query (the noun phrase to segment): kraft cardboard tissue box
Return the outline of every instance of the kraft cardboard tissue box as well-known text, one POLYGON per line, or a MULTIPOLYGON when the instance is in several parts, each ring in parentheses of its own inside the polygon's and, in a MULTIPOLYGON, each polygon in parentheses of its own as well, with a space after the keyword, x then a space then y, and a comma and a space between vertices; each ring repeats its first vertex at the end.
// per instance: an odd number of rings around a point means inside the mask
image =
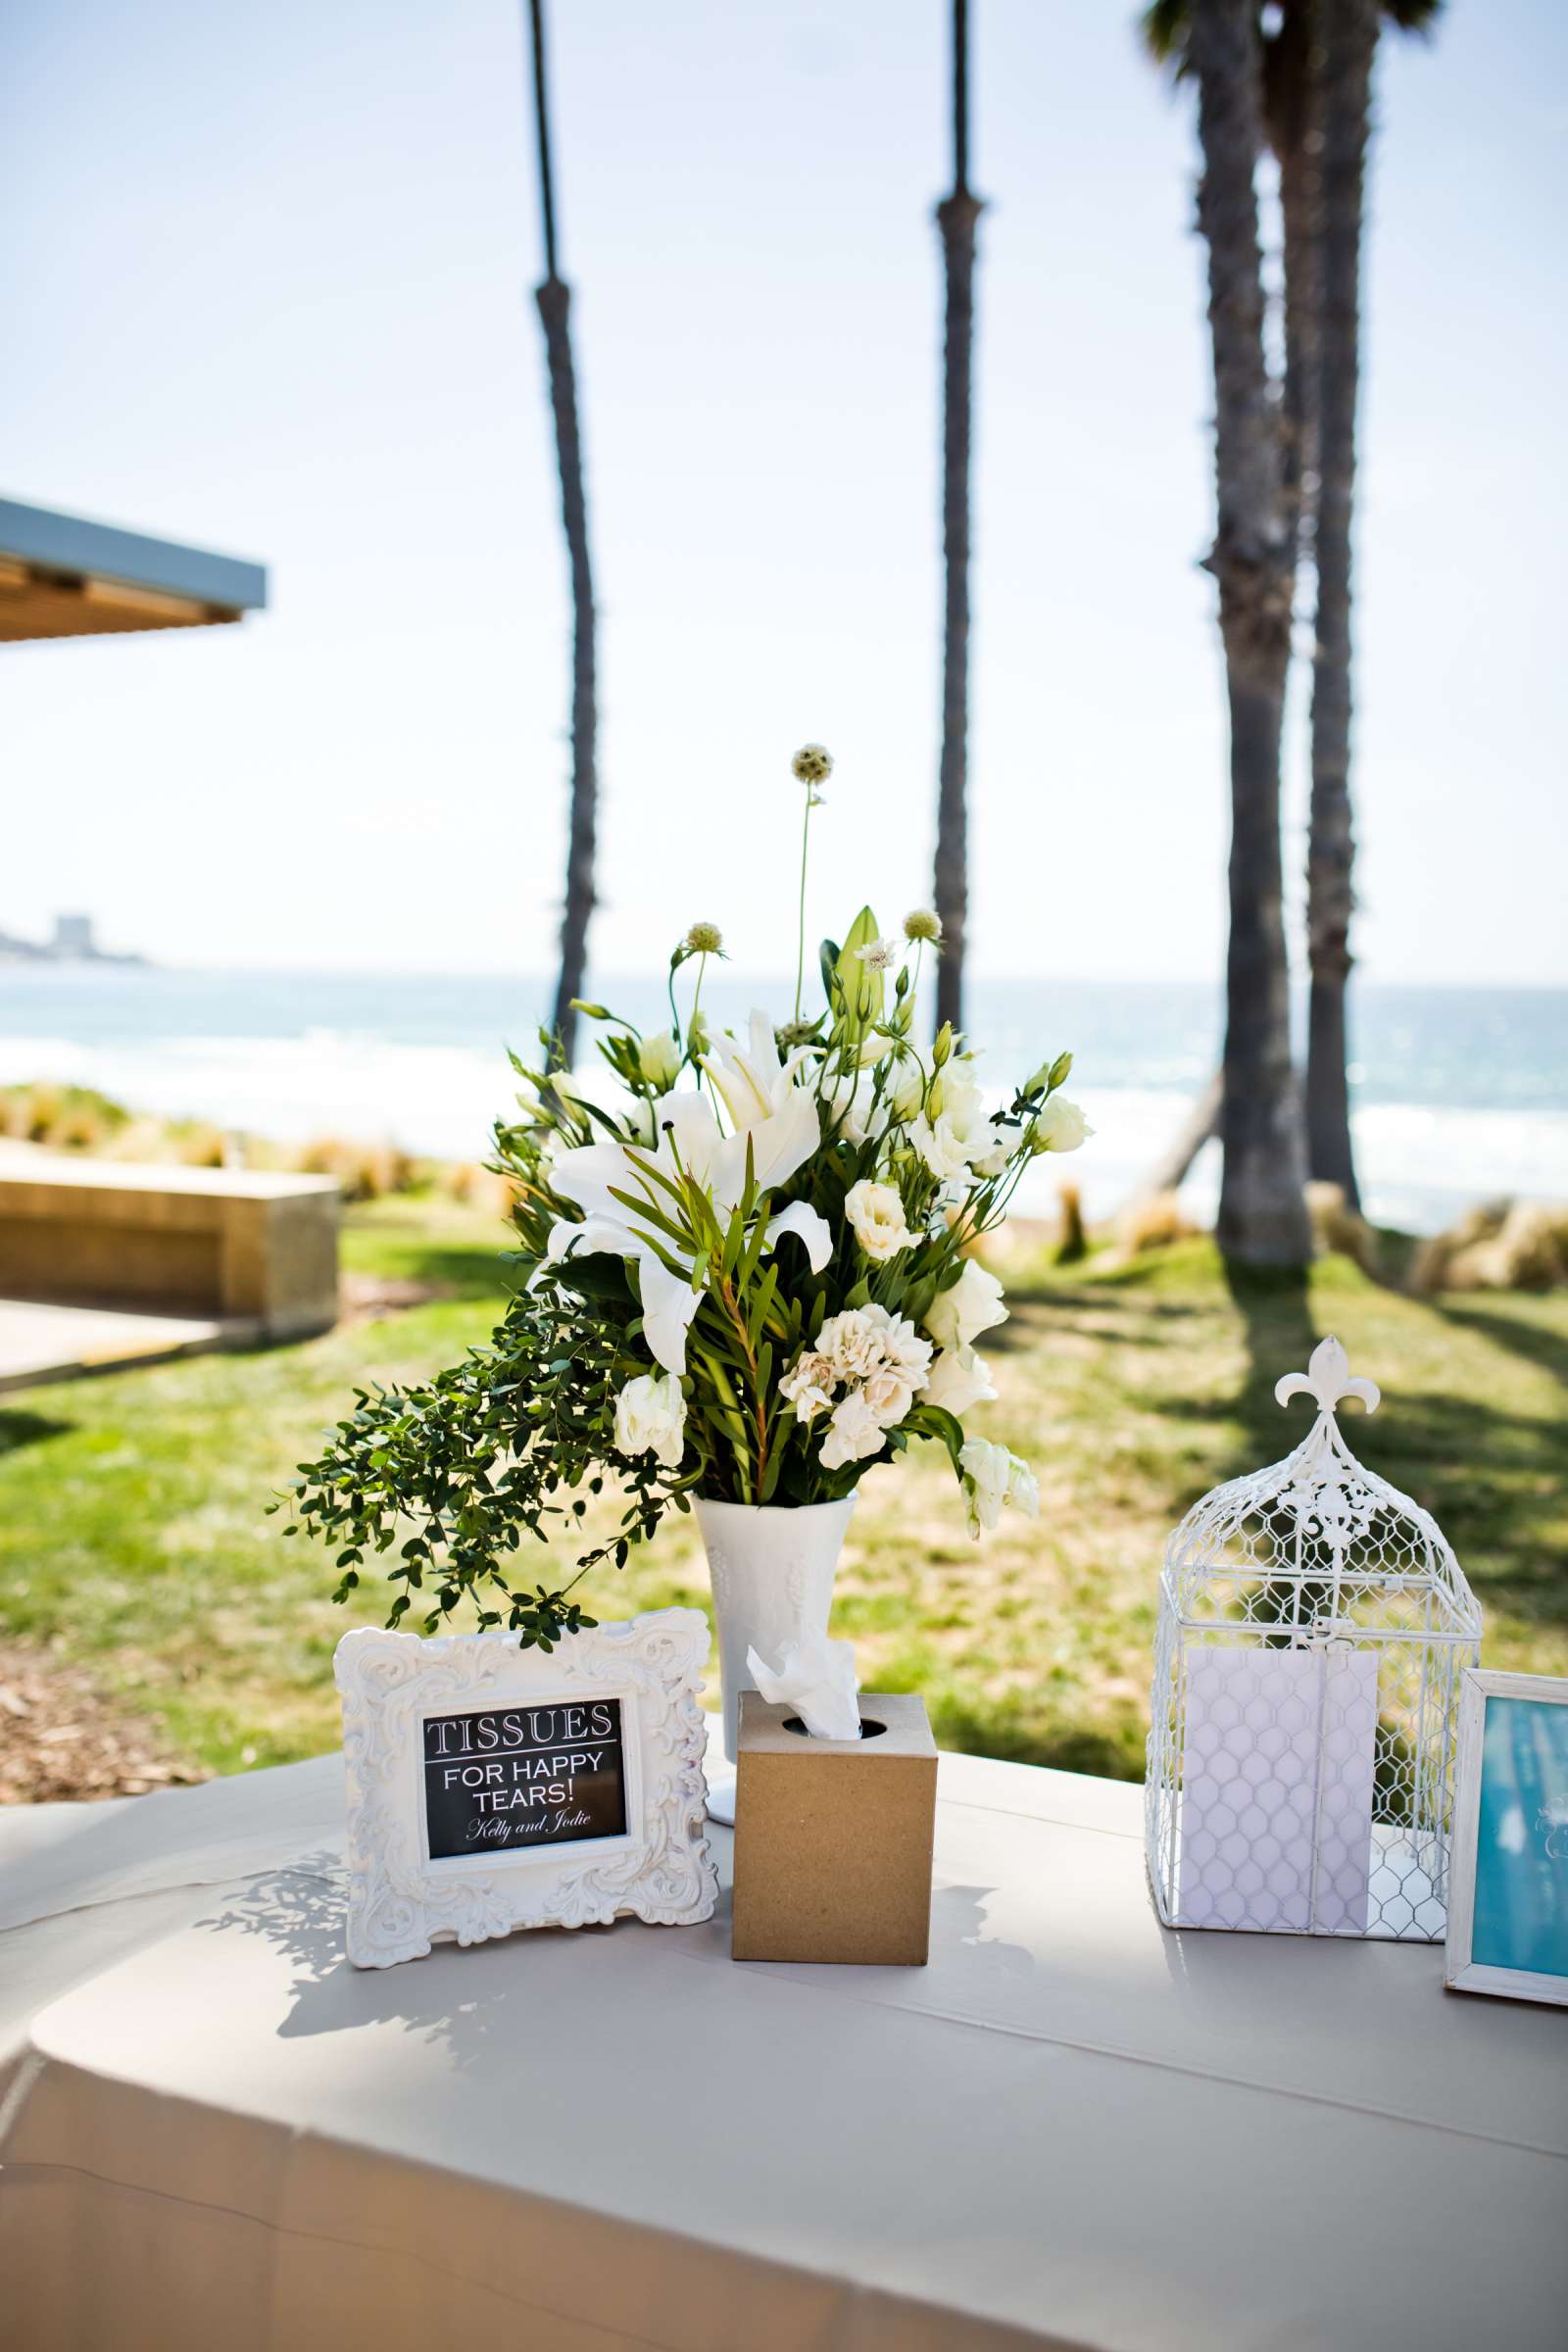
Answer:
POLYGON ((795 1711, 749 1689, 740 1694, 734 1859, 732 1958, 742 1960, 921 1966, 928 1958, 937 1754, 921 1697, 860 1692, 860 1740, 819 1740, 788 1728, 795 1711))

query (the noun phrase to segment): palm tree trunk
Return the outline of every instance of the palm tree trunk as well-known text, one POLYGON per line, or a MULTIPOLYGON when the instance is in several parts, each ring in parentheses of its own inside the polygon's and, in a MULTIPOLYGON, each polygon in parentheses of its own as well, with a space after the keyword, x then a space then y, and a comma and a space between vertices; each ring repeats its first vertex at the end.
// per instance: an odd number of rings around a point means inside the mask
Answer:
POLYGON ((1296 552, 1296 569, 1311 549, 1315 524, 1317 463, 1317 351, 1315 280, 1317 261, 1317 172, 1305 148, 1285 153, 1280 160, 1280 188, 1284 234, 1284 328, 1285 364, 1282 393, 1282 510, 1288 541, 1296 552))
POLYGON ((589 923, 596 901, 594 884, 597 811, 596 622, 574 366, 569 327, 570 290, 558 274, 542 0, 530 0, 535 107, 546 273, 535 295, 544 333, 561 486, 563 520, 568 556, 573 620, 571 733, 572 755, 565 887, 562 921, 560 970, 551 1024, 561 1063, 570 1068, 577 1018, 572 1002, 583 994, 589 923))
POLYGON ((1279 823, 1281 723, 1290 638, 1292 564, 1283 516, 1280 420, 1267 377, 1254 172, 1263 137, 1255 0, 1192 0, 1191 58, 1199 85, 1201 167, 1198 219, 1208 249, 1209 316, 1215 375, 1216 539, 1206 565, 1217 577, 1229 705, 1232 817, 1222 1131, 1224 1161, 1217 1236, 1226 1256, 1256 1265, 1303 1265, 1311 1255, 1299 1094, 1292 1065, 1279 823))
POLYGON ((1281 403, 1281 486, 1283 520, 1298 578, 1302 558, 1310 552, 1314 524, 1317 459, 1317 322, 1319 304, 1320 128, 1314 57, 1319 0, 1285 0, 1278 29, 1266 53, 1264 92, 1266 133, 1279 165, 1283 245, 1284 370, 1281 403))
POLYGON ((967 0, 954 0, 952 24, 955 178, 954 190, 937 208, 946 274, 943 516, 945 570, 943 721, 933 902, 944 931, 937 976, 936 1019, 961 1029, 967 905, 967 755, 970 519, 969 481, 972 397, 973 287, 977 222, 982 207, 967 186, 967 0))
POLYGON ((1351 1206, 1359 1205, 1350 1131, 1347 1061, 1347 985, 1350 969, 1353 844, 1349 783, 1351 706, 1351 538, 1358 381, 1359 268, 1371 72, 1378 32, 1377 0, 1321 0, 1323 169, 1318 396, 1321 478, 1316 535, 1317 605, 1311 712, 1311 786, 1307 919, 1310 976, 1307 1093, 1308 1158, 1313 1176, 1341 1184, 1351 1206))

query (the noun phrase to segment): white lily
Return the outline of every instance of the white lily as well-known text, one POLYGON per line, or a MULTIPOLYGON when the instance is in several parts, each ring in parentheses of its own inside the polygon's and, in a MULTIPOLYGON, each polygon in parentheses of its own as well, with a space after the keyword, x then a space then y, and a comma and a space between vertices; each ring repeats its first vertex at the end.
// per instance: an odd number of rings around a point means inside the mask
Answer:
POLYGON ((786 1057, 780 1054, 770 1020, 764 1011, 755 1008, 749 1018, 747 1045, 743 1047, 727 1033, 715 1039, 712 1053, 702 1057, 704 1066, 723 1100, 738 1132, 784 1108, 798 1070, 808 1057, 808 1049, 799 1046, 786 1057))
POLYGON ((686 1369, 686 1334, 702 1298, 689 1270, 684 1276, 674 1272, 628 1221, 629 1211, 610 1216, 589 1216, 577 1223, 562 1218, 550 1230, 546 1259, 555 1264, 573 1256, 603 1253, 616 1255, 635 1264, 647 1342, 654 1358, 668 1372, 683 1374, 686 1369))
MULTIPOLYGON (((557 1220, 546 1244, 549 1263, 587 1253, 611 1253, 636 1263, 647 1343, 657 1361, 668 1371, 684 1373, 687 1331, 701 1301, 703 1283, 700 1271, 669 1239, 643 1228, 636 1207, 614 1195, 643 1197, 648 1182, 627 1148, 606 1140, 563 1152, 551 1173, 555 1188, 583 1210, 583 1221, 557 1220)), ((688 1090, 671 1092, 659 1102, 661 1133, 657 1149, 644 1155, 674 1181, 683 1172, 702 1186, 721 1213, 729 1213, 744 1194, 748 1148, 760 1192, 786 1182, 815 1148, 820 1130, 815 1099, 780 1075, 787 1096, 777 1112, 754 1101, 752 1125, 726 1138, 707 1098, 688 1090)), ((765 1246, 770 1250, 788 1233, 803 1241, 813 1272, 819 1272, 831 1256, 832 1237, 824 1219, 806 1203, 795 1203, 768 1220, 765 1246)), ((654 1187, 657 1204, 662 1211, 668 1199, 654 1187)))
POLYGON ((713 1167, 713 1197, 720 1205, 732 1207, 744 1189, 747 1150, 750 1143, 758 1190, 772 1190, 788 1181, 815 1150, 820 1139, 820 1118, 814 1092, 797 1082, 798 1073, 810 1056, 802 1047, 781 1057, 767 1014, 755 1009, 750 1018, 748 1047, 744 1051, 733 1038, 720 1037, 702 1063, 729 1111, 736 1132, 722 1143, 713 1167))
POLYGON ((792 1234, 801 1240, 806 1250, 811 1273, 820 1273, 829 1261, 833 1249, 831 1231, 825 1219, 806 1202, 795 1202, 770 1218, 766 1230, 764 1247, 770 1252, 784 1235, 792 1234))

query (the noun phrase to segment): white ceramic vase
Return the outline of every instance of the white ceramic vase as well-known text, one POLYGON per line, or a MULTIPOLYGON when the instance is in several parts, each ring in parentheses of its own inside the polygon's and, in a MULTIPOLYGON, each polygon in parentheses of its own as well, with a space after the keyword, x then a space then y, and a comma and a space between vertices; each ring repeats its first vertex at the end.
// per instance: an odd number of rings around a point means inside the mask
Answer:
POLYGON ((777 1665, 784 1644, 810 1631, 826 1633, 837 1564, 856 1499, 854 1493, 839 1501, 797 1507, 746 1505, 693 1497, 709 1562, 721 1668, 723 1738, 727 1771, 709 1770, 709 1815, 717 1822, 733 1823, 739 1691, 756 1686, 747 1665, 748 1648, 755 1647, 768 1664, 777 1665))

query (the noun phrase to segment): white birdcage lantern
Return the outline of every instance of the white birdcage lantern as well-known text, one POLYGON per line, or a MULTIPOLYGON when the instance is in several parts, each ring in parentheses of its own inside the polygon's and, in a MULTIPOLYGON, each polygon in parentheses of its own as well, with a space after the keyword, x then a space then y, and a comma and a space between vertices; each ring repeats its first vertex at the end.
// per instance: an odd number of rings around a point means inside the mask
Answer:
POLYGON ((1211 1491, 1190 1510, 1168 1543, 1162 1575, 1146 1791, 1149 1873, 1165 1925, 1439 1941, 1446 1936, 1447 1864, 1460 1674, 1479 1660, 1481 1611, 1446 1539, 1428 1513, 1357 1461, 1338 1425, 1337 1409, 1348 1396, 1377 1408, 1377 1385, 1350 1376, 1344 1347, 1328 1337, 1312 1352, 1309 1371, 1280 1380, 1277 1401, 1308 1394, 1320 1408, 1309 1434, 1285 1460, 1211 1491))

